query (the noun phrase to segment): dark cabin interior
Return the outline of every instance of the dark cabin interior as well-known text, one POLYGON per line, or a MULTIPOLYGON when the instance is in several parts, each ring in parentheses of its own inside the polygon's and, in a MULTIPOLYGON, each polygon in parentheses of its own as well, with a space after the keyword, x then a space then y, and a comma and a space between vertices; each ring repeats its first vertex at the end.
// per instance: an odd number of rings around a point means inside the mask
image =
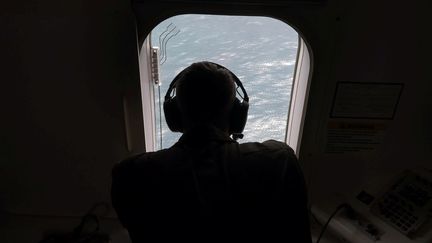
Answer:
MULTIPOLYGON (((234 1, 160 0, 125 1, 121 0, 97 1, 93 0, 81 1, 23 0, 0 3, 2 87, 1 103, 3 112, 1 120, 0 173, 0 242, 39 242, 46 234, 70 232, 80 223, 82 216, 95 205, 103 205, 95 210, 100 214, 100 232, 110 236, 113 242, 130 242, 110 205, 111 170, 114 164, 130 155, 145 151, 144 121, 141 101, 139 53, 145 38, 158 23, 169 17, 185 13, 230 15, 267 16, 282 20, 297 30, 306 43, 311 56, 310 84, 297 155, 304 171, 308 185, 314 242, 323 224, 340 203, 349 202, 356 212, 377 227, 381 233, 379 242, 403 243, 407 242, 432 242, 431 210, 425 212, 426 223, 414 234, 406 236, 372 213, 371 206, 358 198, 362 191, 377 199, 403 171, 421 171, 432 182, 432 140, 431 57, 432 53, 430 28, 432 7, 429 1, 337 1, 242 0, 234 1), (331 116, 338 85, 342 82, 402 85, 402 90, 392 117, 388 119, 343 119, 331 116), (328 150, 330 134, 335 123, 338 129, 365 124, 378 138, 372 150, 337 153, 328 150)), ((328 227, 326 235, 321 242, 375 242, 361 229, 341 216, 328 227)))

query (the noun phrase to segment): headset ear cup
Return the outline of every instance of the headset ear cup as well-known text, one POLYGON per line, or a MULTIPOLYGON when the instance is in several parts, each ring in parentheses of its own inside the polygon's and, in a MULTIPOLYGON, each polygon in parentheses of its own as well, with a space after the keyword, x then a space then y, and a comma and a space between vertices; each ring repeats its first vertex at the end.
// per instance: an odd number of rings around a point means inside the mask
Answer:
POLYGON ((242 133, 246 124, 247 120, 248 111, 249 105, 247 101, 239 102, 241 101, 237 98, 236 97, 231 111, 230 122, 230 127, 229 132, 230 134, 237 133, 242 133))
POLYGON ((172 97, 174 98, 165 99, 163 106, 165 117, 166 122, 170 130, 174 132, 183 132, 183 129, 182 118, 180 110, 178 106, 176 97, 172 97))

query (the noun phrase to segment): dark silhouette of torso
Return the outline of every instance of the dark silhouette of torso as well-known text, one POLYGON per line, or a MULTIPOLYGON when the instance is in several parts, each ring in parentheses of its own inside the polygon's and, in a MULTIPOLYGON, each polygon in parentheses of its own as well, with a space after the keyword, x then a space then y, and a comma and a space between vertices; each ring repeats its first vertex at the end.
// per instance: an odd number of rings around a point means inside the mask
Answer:
POLYGON ((306 192, 302 173, 292 149, 284 143, 271 140, 263 143, 249 143, 239 144, 215 128, 205 127, 185 133, 177 143, 170 148, 156 152, 140 154, 119 163, 113 170, 112 200, 120 220, 128 230, 133 242, 243 242, 251 240, 265 242, 311 242, 308 218, 306 192))

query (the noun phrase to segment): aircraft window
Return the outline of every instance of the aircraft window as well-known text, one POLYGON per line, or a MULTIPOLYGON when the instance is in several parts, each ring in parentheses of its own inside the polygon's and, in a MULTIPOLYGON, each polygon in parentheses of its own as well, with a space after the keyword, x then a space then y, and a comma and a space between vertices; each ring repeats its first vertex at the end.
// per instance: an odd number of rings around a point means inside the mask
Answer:
POLYGON ((172 17, 162 22, 154 28, 147 39, 149 47, 158 47, 158 65, 160 85, 154 85, 151 97, 153 104, 154 149, 166 148, 172 146, 182 134, 169 131, 161 107, 166 92, 171 81, 180 71, 194 62, 207 60, 218 63, 228 68, 239 77, 246 89, 250 98, 250 106, 248 120, 244 132, 244 138, 238 142, 261 141, 271 139, 287 141, 288 116, 293 86, 293 78, 301 39, 294 29, 282 21, 266 17, 226 16, 189 14, 172 17))

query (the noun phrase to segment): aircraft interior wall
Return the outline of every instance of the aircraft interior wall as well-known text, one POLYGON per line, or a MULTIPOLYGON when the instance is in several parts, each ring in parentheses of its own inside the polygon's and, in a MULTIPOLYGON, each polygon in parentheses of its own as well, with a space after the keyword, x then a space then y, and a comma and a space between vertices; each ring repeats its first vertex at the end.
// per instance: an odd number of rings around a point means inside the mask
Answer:
MULTIPOLYGON (((129 1, 112 0, 101 3, 97 1, 39 1, 11 2, 0 8, 2 85, 2 108, 0 162, 0 242, 37 242, 45 232, 71 230, 79 221, 80 217, 96 203, 109 201, 110 171, 114 164, 129 155, 143 151, 145 146, 140 91, 138 49, 135 22, 129 1)), ((205 6, 175 1, 162 3, 143 1, 137 11, 145 16, 138 20, 138 31, 143 37, 159 22, 170 15, 184 13, 206 13, 264 15, 282 19, 297 29, 307 43, 312 55, 310 88, 299 156, 309 187, 311 204, 326 216, 339 204, 345 202, 351 203, 354 209, 370 217, 367 206, 356 200, 357 194, 363 190, 377 197, 401 171, 408 169, 431 170, 432 128, 429 67, 431 50, 428 26, 431 21, 427 2, 369 1, 328 1, 318 6, 271 6, 210 4, 205 6), (337 87, 339 82, 404 84, 392 119, 337 118, 331 117, 337 87), (379 130, 378 142, 368 150, 334 152, 328 150, 328 132, 332 124, 347 125, 360 125, 379 130)), ((111 210, 102 221, 102 229, 122 239, 121 228, 111 210)), ((388 232, 384 242, 421 242, 407 238, 375 218, 374 223, 388 232)), ((355 237, 347 241, 358 242, 355 237)))
MULTIPOLYGON (((430 39, 424 31, 428 26, 427 13, 421 10, 426 9, 426 5, 397 2, 379 2, 360 2, 342 7, 336 26, 334 43, 335 47, 330 60, 329 75, 321 83, 315 82, 318 74, 314 71, 309 98, 309 104, 305 122, 300 158, 304 165, 308 179, 311 203, 320 209, 326 211, 328 216, 341 203, 348 202, 360 213, 376 219, 372 222, 388 233, 383 238, 383 242, 407 242, 424 241, 430 238, 430 233, 420 232, 411 239, 401 235, 395 230, 370 215, 369 207, 356 198, 363 190, 376 198, 382 195, 401 173, 407 170, 430 172, 432 168, 430 151, 432 147, 431 138, 432 131, 430 126, 432 105, 429 93, 431 85, 428 80, 427 65, 431 50, 428 43, 430 39), (346 82, 401 85, 401 93, 391 119, 345 118, 335 118, 331 116, 339 82, 346 82), (375 144, 368 146, 371 150, 359 149, 355 151, 349 151, 354 146, 347 145, 344 151, 329 151, 329 133, 335 124, 350 125, 367 125, 370 132, 375 132, 375 144)), ((357 242, 349 237, 353 230, 342 237, 357 242)), ((315 67, 319 65, 319 61, 314 63, 315 67)))
MULTIPOLYGON (((12 2, 4 8, 0 8, 1 15, 2 79, 2 132, 0 183, 0 242, 39 242, 44 232, 56 230, 69 231, 76 227, 81 217, 96 203, 110 201, 111 167, 131 153, 136 153, 143 148, 141 100, 139 89, 139 74, 134 20, 127 1, 106 1, 102 3, 95 1, 26 1, 26 3, 12 2), (126 127, 136 132, 126 136, 126 127)), ((118 229, 120 224, 115 220, 106 219, 100 227, 112 225, 118 229)))

